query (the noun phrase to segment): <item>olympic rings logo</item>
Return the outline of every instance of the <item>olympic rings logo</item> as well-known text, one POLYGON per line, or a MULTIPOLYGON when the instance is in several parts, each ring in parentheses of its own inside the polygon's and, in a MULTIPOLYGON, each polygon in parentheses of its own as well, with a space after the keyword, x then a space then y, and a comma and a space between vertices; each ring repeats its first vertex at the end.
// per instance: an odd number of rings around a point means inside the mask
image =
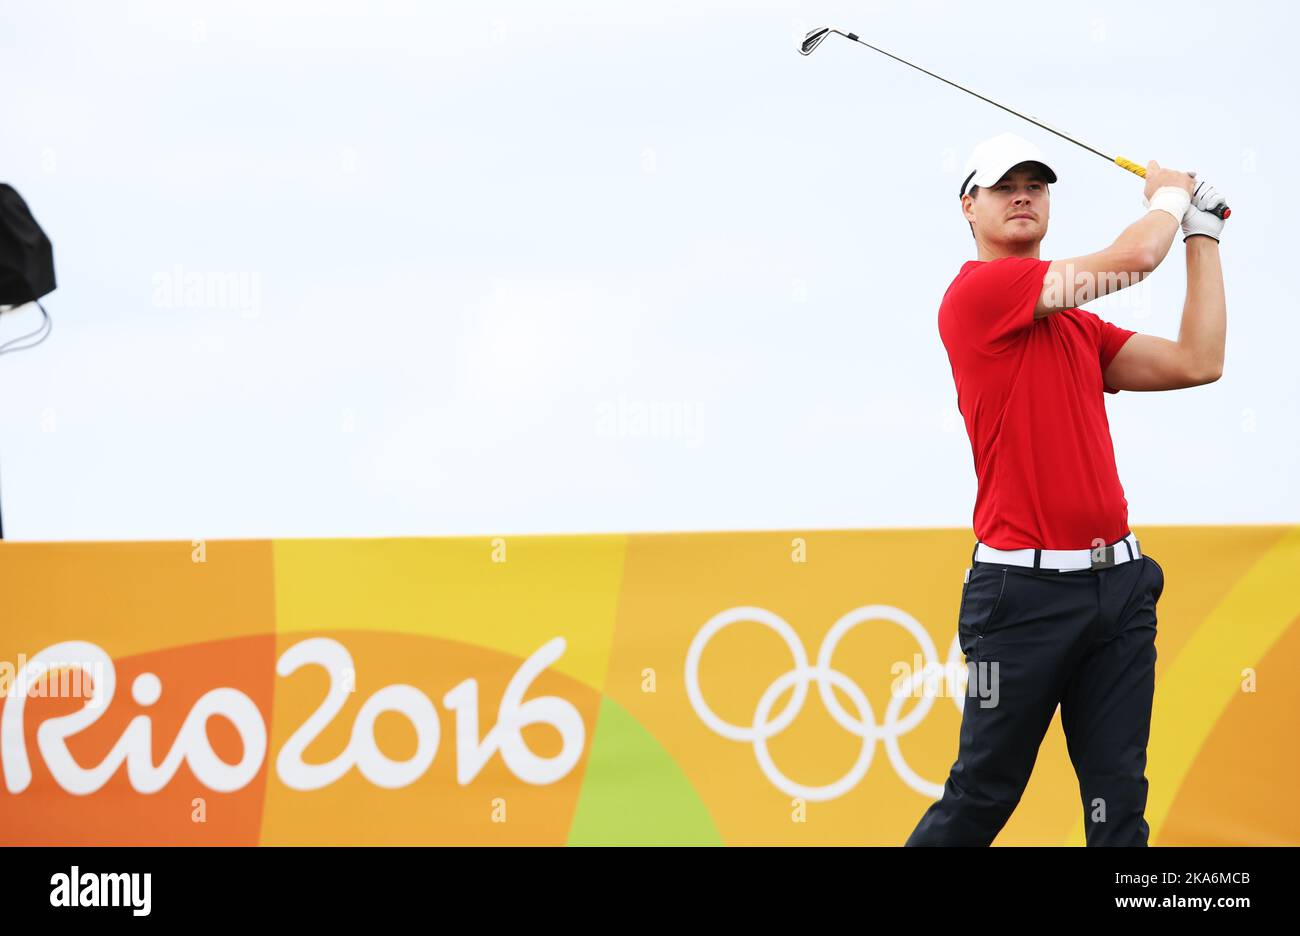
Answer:
MULTIPOLYGON (((944 784, 930 782, 918 775, 903 758, 898 739, 912 730, 928 714, 937 693, 926 675, 939 665, 936 646, 925 628, 908 613, 888 605, 868 605, 852 610, 840 618, 824 638, 815 665, 810 667, 804 645, 789 623, 774 613, 759 607, 734 607, 717 614, 698 631, 688 650, 685 669, 686 690, 693 710, 709 728, 726 739, 752 744, 761 771, 773 785, 788 795, 814 801, 837 799, 854 788, 870 768, 878 739, 883 741, 890 762, 901 780, 917 792, 938 800, 944 784), (772 682, 758 700, 750 726, 732 724, 718 717, 704 700, 699 683, 699 664, 707 644, 721 629, 738 622, 758 622, 770 628, 788 645, 795 666, 772 682), (815 787, 802 785, 789 778, 776 766, 768 749, 768 740, 783 731, 800 713, 812 682, 816 683, 823 703, 837 723, 863 741, 860 754, 848 773, 831 784, 815 787), (905 628, 919 643, 924 665, 904 681, 904 692, 895 684, 881 724, 877 724, 869 701, 859 685, 831 665, 834 653, 843 636, 862 622, 886 620, 905 628), (843 709, 831 688, 836 686, 848 696, 857 712, 856 717, 843 709), (791 686, 795 692, 783 710, 772 718, 775 701, 791 686), (920 701, 905 718, 898 718, 905 701, 919 694, 920 701)), ((942 675, 944 688, 960 712, 964 710, 965 694, 959 639, 955 634, 942 675)))

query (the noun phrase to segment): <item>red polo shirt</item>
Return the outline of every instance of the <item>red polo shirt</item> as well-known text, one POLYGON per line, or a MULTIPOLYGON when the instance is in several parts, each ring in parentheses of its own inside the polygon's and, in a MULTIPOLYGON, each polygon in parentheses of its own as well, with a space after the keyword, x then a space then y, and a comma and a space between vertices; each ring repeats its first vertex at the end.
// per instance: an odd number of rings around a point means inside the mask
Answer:
POLYGON ((950 361, 960 407, 971 443, 978 486, 972 526, 978 540, 996 548, 1092 549, 1097 538, 1110 543, 1129 533, 1126 500, 1117 472, 1102 393, 1117 391, 1104 385, 1102 372, 1133 332, 1107 322, 1090 312, 1075 307, 1035 320, 1033 314, 1050 261, 1031 258, 1003 258, 992 261, 967 261, 945 293, 938 315, 939 331, 950 361))

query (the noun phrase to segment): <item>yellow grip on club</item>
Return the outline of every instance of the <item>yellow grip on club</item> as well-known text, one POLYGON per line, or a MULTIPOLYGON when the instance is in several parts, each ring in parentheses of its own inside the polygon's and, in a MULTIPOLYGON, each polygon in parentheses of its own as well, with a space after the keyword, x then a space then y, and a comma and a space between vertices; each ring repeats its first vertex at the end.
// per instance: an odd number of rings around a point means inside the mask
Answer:
POLYGON ((1126 157, 1118 156, 1113 160, 1119 166, 1141 177, 1146 178, 1146 171, 1145 167, 1125 158, 1126 157))
MULTIPOLYGON (((1115 164, 1143 178, 1147 177, 1145 167, 1125 158, 1121 156, 1114 157, 1115 164)), ((1231 214, 1231 209, 1226 205, 1220 205, 1210 211, 1222 219, 1227 219, 1231 214)))

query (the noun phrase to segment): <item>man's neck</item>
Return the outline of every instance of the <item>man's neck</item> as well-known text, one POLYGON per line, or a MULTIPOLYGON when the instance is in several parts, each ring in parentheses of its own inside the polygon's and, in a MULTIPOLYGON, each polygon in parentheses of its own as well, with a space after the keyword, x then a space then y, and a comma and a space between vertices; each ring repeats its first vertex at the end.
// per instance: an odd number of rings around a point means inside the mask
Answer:
POLYGON ((1039 260, 1039 242, 1034 243, 1007 245, 990 245, 980 242, 978 246, 978 261, 987 262, 1008 257, 1027 257, 1039 260))

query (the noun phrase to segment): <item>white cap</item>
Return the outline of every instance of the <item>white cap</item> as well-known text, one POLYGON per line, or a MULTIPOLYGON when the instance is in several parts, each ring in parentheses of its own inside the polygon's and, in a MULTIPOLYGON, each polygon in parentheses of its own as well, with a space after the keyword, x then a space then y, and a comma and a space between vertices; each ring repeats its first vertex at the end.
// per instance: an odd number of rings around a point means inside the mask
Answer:
POLYGON ((1030 141, 1008 132, 983 141, 975 147, 963 173, 963 179, 960 195, 966 195, 971 186, 987 187, 996 184, 1010 169, 1023 162, 1032 161, 1040 163, 1046 171, 1047 181, 1054 184, 1057 180, 1055 172, 1046 161, 1040 149, 1030 141))

